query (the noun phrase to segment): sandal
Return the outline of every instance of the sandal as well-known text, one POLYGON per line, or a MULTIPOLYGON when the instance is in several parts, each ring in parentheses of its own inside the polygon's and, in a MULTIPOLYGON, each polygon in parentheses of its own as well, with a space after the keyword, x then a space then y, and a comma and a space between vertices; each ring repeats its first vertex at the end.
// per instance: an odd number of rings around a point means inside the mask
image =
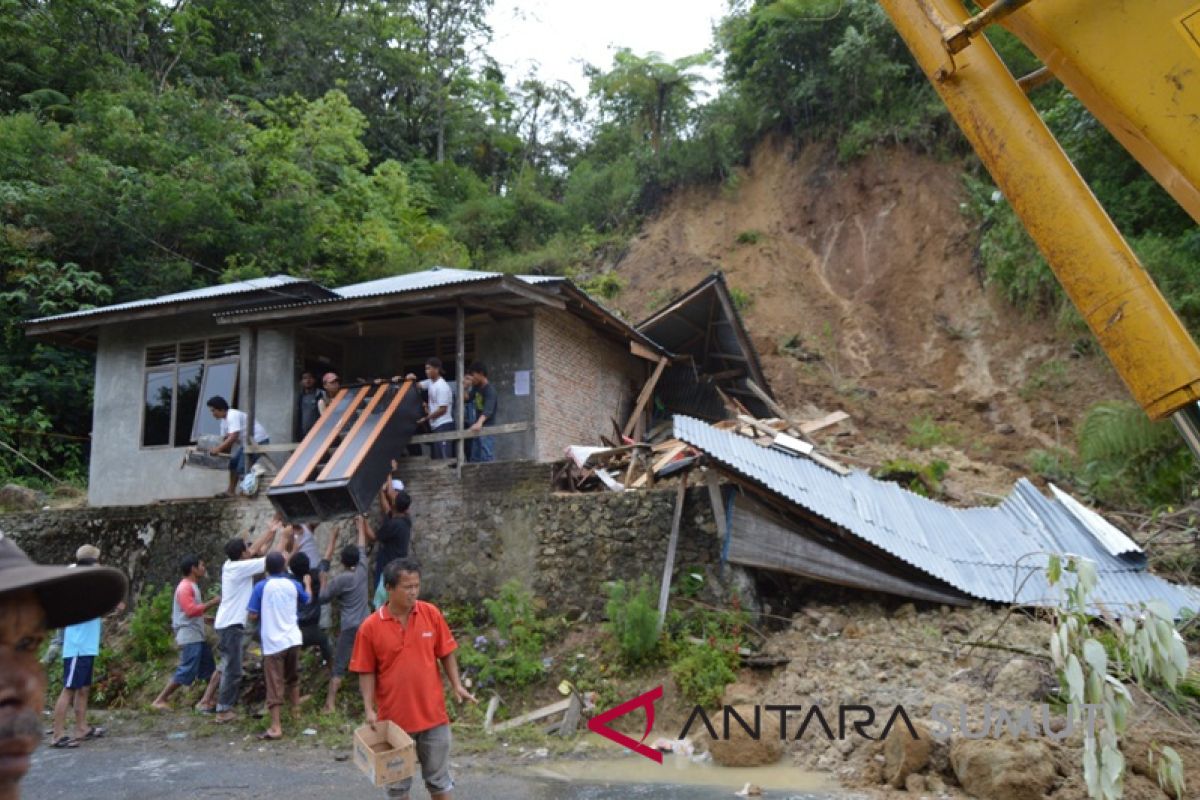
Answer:
POLYGON ((108 731, 104 728, 99 726, 91 726, 83 738, 84 739, 96 739, 104 737, 108 731))
POLYGON ((258 734, 257 739, 265 741, 275 741, 283 739, 282 735, 273 735, 264 731, 263 733, 258 734))
POLYGON ((69 736, 65 735, 52 743, 51 747, 60 749, 71 748, 77 748, 79 745, 78 741, 69 736))

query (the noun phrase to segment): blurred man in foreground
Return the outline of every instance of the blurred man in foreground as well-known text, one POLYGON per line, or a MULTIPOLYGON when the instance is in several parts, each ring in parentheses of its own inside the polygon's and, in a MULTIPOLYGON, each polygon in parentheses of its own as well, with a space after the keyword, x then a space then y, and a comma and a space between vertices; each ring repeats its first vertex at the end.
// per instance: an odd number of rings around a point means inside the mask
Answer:
POLYGON ((16 800, 20 797, 19 782, 29 769, 31 755, 40 741, 42 730, 41 715, 46 687, 46 673, 38 658, 38 651, 49 629, 64 627, 98 617, 113 609, 124 599, 128 586, 125 576, 118 570, 101 566, 73 568, 36 565, 10 540, 0 532, 0 800, 16 800))

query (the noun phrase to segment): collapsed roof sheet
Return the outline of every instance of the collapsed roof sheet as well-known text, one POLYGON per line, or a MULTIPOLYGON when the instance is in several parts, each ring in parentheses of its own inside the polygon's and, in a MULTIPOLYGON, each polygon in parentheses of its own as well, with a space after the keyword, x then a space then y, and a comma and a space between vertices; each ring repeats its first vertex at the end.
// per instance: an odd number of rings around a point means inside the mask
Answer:
POLYGON ((954 509, 908 491, 894 483, 878 480, 857 469, 842 478, 805 458, 758 446, 754 441, 685 416, 674 417, 674 436, 705 452, 721 466, 758 485, 780 500, 798 506, 914 569, 981 600, 1032 605, 1057 605, 1058 593, 1044 578, 1049 554, 1075 554, 1096 562, 1099 583, 1092 597, 1094 610, 1120 614, 1154 598, 1165 602, 1177 616, 1183 608, 1197 609, 1200 593, 1195 588, 1177 586, 1146 571, 1146 558, 1139 548, 1130 549, 1109 535, 1102 536, 1079 516, 1077 509, 1040 493, 1027 479, 1018 481, 1011 495, 997 507, 954 509))

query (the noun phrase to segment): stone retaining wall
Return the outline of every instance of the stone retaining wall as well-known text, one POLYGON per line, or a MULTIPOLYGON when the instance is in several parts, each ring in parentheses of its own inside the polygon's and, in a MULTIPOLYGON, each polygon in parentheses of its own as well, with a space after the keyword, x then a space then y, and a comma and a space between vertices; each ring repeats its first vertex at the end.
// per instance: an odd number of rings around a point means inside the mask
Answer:
MULTIPOLYGON (((441 602, 471 603, 492 595, 502 583, 515 577, 533 589, 555 613, 592 612, 593 618, 603 609, 605 581, 649 576, 656 587, 661 579, 676 494, 674 489, 598 494, 558 494, 548 491, 550 464, 511 462, 465 466, 461 482, 444 464, 417 462, 404 467, 406 485, 413 497, 413 554, 424 564, 423 595, 441 602)), ((261 531, 274 512, 262 497, 254 500, 198 500, 129 507, 90 508, 0 515, 0 531, 14 539, 32 558, 43 563, 70 563, 77 546, 88 542, 101 548, 104 562, 124 569, 131 578, 134 597, 146 586, 176 581, 179 557, 194 551, 215 567, 224 561, 223 543, 240 532, 261 531)), ((699 567, 715 586, 719 548, 706 492, 696 487, 687 493, 676 560, 677 569, 699 567)), ((318 539, 323 546, 333 529, 347 542, 354 535, 351 523, 320 525, 318 539)))

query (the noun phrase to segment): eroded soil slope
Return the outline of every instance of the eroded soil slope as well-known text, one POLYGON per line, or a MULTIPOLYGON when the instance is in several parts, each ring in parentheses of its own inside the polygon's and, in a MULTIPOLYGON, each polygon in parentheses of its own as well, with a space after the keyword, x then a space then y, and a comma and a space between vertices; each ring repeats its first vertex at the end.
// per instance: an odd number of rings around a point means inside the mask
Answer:
POLYGON ((826 444, 862 467, 903 455, 947 460, 951 467, 947 488, 952 500, 975 504, 1008 487, 1017 475, 1027 473, 1026 457, 1030 449, 1074 445, 1073 427, 1084 408, 1098 400, 1127 396, 1103 354, 1078 356, 1074 345, 1091 334, 1063 330, 1052 319, 1034 318, 1015 309, 985 285, 975 254, 979 233, 960 208, 966 199, 958 164, 941 162, 900 149, 883 150, 850 164, 838 164, 830 147, 813 145, 801 149, 781 140, 764 142, 732 186, 683 190, 640 234, 616 269, 627 285, 614 304, 638 321, 664 300, 721 268, 731 286, 749 300, 743 314, 763 358, 772 389, 790 411, 804 416, 840 408, 852 413, 853 425, 826 444), (931 451, 918 452, 904 446, 915 425, 936 442, 931 451))

